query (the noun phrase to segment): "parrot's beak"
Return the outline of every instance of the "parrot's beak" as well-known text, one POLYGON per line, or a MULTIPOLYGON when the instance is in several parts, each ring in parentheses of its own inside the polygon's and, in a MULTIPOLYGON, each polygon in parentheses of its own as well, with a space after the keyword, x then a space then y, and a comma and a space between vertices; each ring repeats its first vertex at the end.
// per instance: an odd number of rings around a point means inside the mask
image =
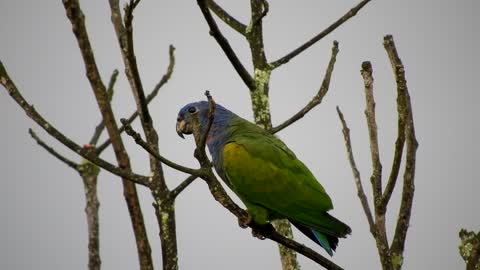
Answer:
POLYGON ((182 134, 191 134, 192 132, 190 125, 189 125, 183 120, 179 120, 181 121, 177 121, 176 127, 176 131, 179 136, 184 139, 184 135, 182 134))

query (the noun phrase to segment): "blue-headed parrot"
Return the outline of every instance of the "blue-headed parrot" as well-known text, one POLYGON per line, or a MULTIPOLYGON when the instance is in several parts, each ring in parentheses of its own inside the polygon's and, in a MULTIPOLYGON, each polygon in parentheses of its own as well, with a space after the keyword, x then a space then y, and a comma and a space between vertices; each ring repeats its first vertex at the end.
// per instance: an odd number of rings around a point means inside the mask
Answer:
MULTIPOLYGON (((331 257, 337 246, 339 237, 345 237, 352 232, 349 226, 327 213, 333 207, 331 199, 324 189, 311 172, 281 140, 262 128, 238 116, 220 105, 216 104, 213 123, 206 140, 215 170, 221 178, 244 203, 252 220, 259 225, 264 225, 273 220, 286 218, 304 234, 325 249, 331 257)), ((202 132, 206 131, 208 123, 209 102, 201 101, 185 105, 180 111, 177 118, 176 131, 183 139, 183 134, 192 134, 193 130, 192 123, 193 116, 198 117, 202 132)))

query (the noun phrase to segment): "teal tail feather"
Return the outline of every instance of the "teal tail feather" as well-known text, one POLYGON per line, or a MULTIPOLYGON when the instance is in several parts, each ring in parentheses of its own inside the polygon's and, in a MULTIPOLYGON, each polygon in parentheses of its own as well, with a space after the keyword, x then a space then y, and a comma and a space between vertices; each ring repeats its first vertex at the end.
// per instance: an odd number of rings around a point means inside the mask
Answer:
POLYGON ((333 256, 333 252, 335 251, 339 241, 338 237, 324 233, 316 231, 315 229, 309 227, 294 221, 290 222, 305 235, 313 241, 319 245, 331 256, 333 256))

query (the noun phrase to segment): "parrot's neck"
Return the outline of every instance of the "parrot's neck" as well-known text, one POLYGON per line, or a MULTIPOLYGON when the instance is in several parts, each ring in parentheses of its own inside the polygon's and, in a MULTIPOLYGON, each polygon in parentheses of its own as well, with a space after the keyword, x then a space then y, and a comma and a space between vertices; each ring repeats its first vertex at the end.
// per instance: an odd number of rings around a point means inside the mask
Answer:
MULTIPOLYGON (((235 123, 240 118, 236 115, 226 109, 217 107, 218 111, 216 111, 213 124, 212 125, 206 141, 208 148, 213 160, 214 165, 217 166, 219 161, 219 157, 221 156, 221 152, 224 146, 228 141, 232 134, 232 130, 231 125, 235 123)), ((208 126, 206 125, 202 125, 203 127, 208 126)))

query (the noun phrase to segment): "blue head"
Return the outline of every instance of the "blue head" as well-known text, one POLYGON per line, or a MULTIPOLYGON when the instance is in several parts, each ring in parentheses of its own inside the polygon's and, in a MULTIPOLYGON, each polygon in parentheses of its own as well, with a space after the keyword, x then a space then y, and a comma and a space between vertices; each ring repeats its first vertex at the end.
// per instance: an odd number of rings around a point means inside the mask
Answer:
MULTIPOLYGON (((183 134, 192 134, 193 130, 192 121, 193 117, 198 117, 198 119, 203 133, 208 126, 208 121, 209 103, 206 101, 200 101, 187 104, 180 110, 177 117, 176 130, 177 134, 181 137, 184 138, 183 134)), ((215 108, 214 121, 210 131, 209 135, 213 135, 224 130, 232 116, 236 116, 232 112, 226 109, 222 105, 216 104, 215 108)))

